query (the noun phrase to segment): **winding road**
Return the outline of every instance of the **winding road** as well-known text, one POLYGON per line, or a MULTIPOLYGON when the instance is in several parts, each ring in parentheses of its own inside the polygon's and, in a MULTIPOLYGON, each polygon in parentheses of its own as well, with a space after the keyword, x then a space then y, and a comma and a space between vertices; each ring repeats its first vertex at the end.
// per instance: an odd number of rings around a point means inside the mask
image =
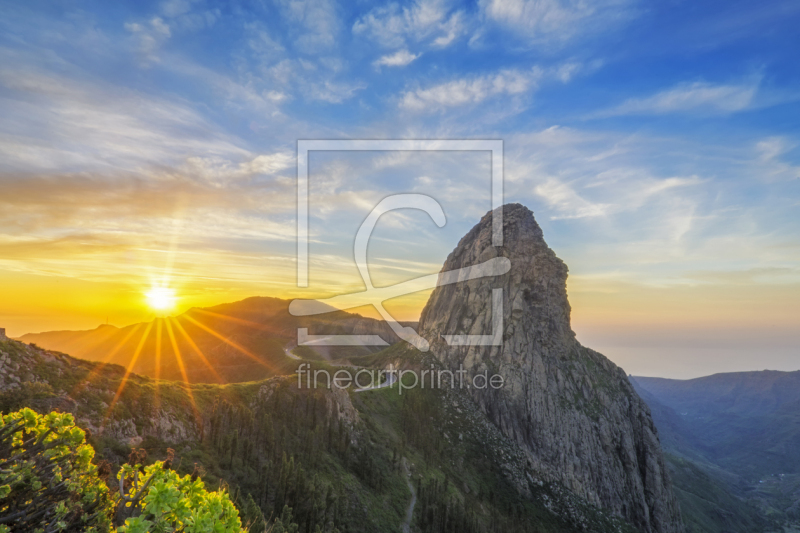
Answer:
POLYGON ((284 347, 284 351, 287 356, 292 359, 297 360, 302 360, 300 357, 292 353, 291 350, 295 348, 294 347, 288 348, 289 347, 284 347))
MULTIPOLYGON (((397 382, 397 376, 391 364, 389 371, 384 371, 387 377, 386 381, 377 385, 358 388, 353 391, 358 393, 390 387, 397 382)), ((284 352, 286 356, 294 360, 301 361, 304 359, 291 352, 296 347, 290 345, 284 348, 284 352)), ((338 367, 346 367, 360 369, 365 368, 360 366, 341 363, 337 363, 330 361, 326 361, 327 364, 338 367)))

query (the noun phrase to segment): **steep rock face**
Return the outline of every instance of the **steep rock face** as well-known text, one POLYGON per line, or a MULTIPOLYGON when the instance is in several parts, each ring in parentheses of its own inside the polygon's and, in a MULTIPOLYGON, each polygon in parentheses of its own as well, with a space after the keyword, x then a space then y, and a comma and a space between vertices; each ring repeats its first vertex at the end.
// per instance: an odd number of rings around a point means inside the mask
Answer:
POLYGON ((443 272, 476 265, 494 257, 507 257, 512 264, 509 273, 435 288, 420 318, 420 334, 430 341, 432 354, 454 372, 461 364, 470 378, 480 373, 499 374, 506 380, 503 388, 469 389, 469 393, 494 424, 524 447, 534 468, 589 501, 621 516, 645 533, 683 532, 679 508, 672 489, 654 424, 646 404, 639 398, 622 370, 600 354, 580 345, 570 327, 570 310, 566 290, 567 267, 547 245, 532 213, 521 204, 504 205, 504 247, 492 247, 492 216, 489 212, 461 241, 445 262, 443 272), (503 288, 503 346, 448 346, 442 335, 489 335, 492 329, 492 289, 503 288))

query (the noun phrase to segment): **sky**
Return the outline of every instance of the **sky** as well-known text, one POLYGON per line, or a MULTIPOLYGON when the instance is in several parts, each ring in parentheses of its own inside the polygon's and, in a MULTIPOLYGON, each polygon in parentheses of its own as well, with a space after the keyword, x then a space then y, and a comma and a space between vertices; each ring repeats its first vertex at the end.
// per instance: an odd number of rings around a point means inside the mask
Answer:
MULTIPOLYGON (((429 1, 379 3, 289 0, 216 3, 204 0, 65 2, 0 2, 0 324, 11 335, 58 329, 89 329, 106 322, 121 326, 153 317, 144 295, 155 286, 170 286, 179 296, 175 312, 260 295, 287 297, 328 296, 363 289, 353 258, 354 232, 377 202, 389 194, 411 192, 430 195, 442 205, 448 222, 441 229, 423 212, 406 210, 383 215, 369 244, 370 272, 377 287, 436 272, 458 241, 489 209, 490 159, 486 152, 312 152, 309 162, 310 287, 296 285, 296 148, 298 139, 500 139, 504 147, 504 202, 520 202, 532 209, 549 245, 568 265, 573 328, 583 343, 603 353, 632 374, 685 378, 727 371, 800 368, 800 32, 800 3, 793 1, 482 0, 477 2, 429 1)), ((386 302, 398 319, 416 319, 429 294, 422 292, 386 302)))

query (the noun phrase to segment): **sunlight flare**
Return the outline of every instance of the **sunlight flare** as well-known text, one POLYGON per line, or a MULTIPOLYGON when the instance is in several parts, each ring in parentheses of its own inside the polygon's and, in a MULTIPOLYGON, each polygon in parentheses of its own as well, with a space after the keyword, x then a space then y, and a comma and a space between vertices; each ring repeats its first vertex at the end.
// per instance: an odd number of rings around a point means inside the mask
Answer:
POLYGON ((222 377, 211 364, 205 355, 181 324, 178 319, 171 318, 172 323, 174 324, 176 328, 182 335, 186 341, 198 356, 207 368, 214 376, 217 380, 218 383, 226 383, 226 380, 222 378, 222 377))
POLYGON ((177 303, 177 298, 175 290, 167 287, 154 287, 145 294, 147 303, 153 310, 160 311, 165 311, 173 309, 177 303))
POLYGON ((202 419, 197 407, 192 390, 192 385, 189 379, 178 343, 177 341, 171 324, 174 319, 170 317, 165 320, 166 329, 170 340, 174 355, 179 367, 185 387, 184 388, 188 395, 195 420, 202 432, 202 419))
POLYGON ((239 344, 222 335, 206 325, 198 321, 187 314, 185 318, 197 326, 250 358, 257 363, 271 370, 272 370, 272 366, 239 344))
POLYGON ((143 349, 152 328, 153 324, 151 321, 147 326, 140 339, 139 343, 131 360, 126 368, 118 388, 107 410, 106 419, 111 415, 116 404, 124 392, 129 377, 143 349))

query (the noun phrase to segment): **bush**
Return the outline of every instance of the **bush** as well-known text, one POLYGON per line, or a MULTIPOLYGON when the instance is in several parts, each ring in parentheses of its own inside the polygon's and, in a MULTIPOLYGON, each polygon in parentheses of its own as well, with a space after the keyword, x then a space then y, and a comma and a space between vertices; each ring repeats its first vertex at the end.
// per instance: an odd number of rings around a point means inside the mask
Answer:
POLYGON ((211 492, 206 490, 203 482, 194 475, 181 477, 175 472, 167 468, 168 463, 159 461, 145 468, 140 463, 123 465, 118 476, 121 498, 117 506, 115 523, 125 522, 117 529, 121 533, 169 532, 206 533, 243 533, 238 512, 225 491, 211 492))
POLYGON ((98 467, 91 463, 94 453, 93 448, 85 442, 85 432, 75 425, 72 415, 55 413, 42 416, 30 409, 26 408, 0 417, 0 518, 0 531, 105 531, 109 529, 112 504, 107 487, 98 474, 98 467))
POLYGON ((169 468, 170 460, 143 467, 144 453, 132 452, 129 464, 123 465, 116 480, 120 491, 112 497, 102 478, 111 473, 105 465, 102 470, 92 463, 94 449, 85 442, 85 432, 75 425, 71 414, 52 413, 41 416, 31 409, 27 408, 0 417, 0 533, 40 531, 44 533, 56 532, 131 533, 157 532, 216 533, 244 533, 237 510, 225 491, 207 491, 202 481, 195 475, 180 476, 169 468))

